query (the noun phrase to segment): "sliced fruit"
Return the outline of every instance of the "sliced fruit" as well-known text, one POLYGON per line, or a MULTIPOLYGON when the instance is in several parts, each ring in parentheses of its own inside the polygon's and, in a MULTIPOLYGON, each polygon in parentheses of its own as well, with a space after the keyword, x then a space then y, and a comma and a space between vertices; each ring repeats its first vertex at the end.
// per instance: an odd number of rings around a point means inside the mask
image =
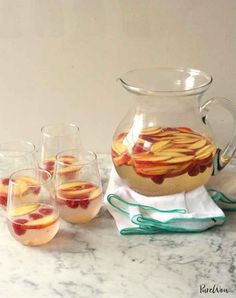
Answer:
POLYGON ((141 133, 141 135, 152 135, 157 134, 163 130, 159 127, 150 127, 148 128, 144 128, 141 133))
POLYGON ((167 145, 171 142, 169 141, 160 141, 155 143, 151 146, 151 150, 149 151, 154 152, 156 152, 160 150, 162 150, 167 147, 167 145))
MULTIPOLYGON (((192 144, 196 142, 196 139, 190 138, 178 138, 180 139, 175 139, 173 142, 176 144, 192 144)), ((189 149, 189 146, 188 147, 189 149)))
POLYGON ((39 183, 40 182, 36 179, 28 176, 20 176, 22 177, 17 177, 14 181, 17 183, 25 182, 26 183, 29 185, 38 185, 39 183))
POLYGON ((73 165, 69 166, 68 166, 64 168, 60 169, 59 174, 59 175, 64 176, 65 176, 69 179, 73 179, 76 175, 78 171, 79 173, 80 167, 78 166, 73 165))
POLYGON ((127 154, 123 154, 114 158, 113 159, 114 164, 117 166, 123 165, 126 164, 131 161, 131 157, 127 154))
POLYGON ((60 156, 59 161, 60 161, 66 164, 71 164, 78 161, 78 159, 74 156, 66 155, 62 155, 64 156, 60 156))
POLYGON ((26 219, 16 219, 12 224, 13 229, 16 235, 20 236, 24 234, 25 234, 26 230, 24 227, 24 223, 25 224, 29 221, 26 219))
POLYGON ((149 176, 156 175, 161 175, 165 174, 169 171, 177 169, 175 168, 177 167, 173 165, 171 165, 166 166, 159 166, 143 168, 136 168, 137 172, 142 174, 151 175, 149 176))
POLYGON ((82 182, 72 182, 70 183, 66 183, 58 187, 58 193, 59 197, 61 196, 64 198, 73 199, 77 199, 82 198, 86 195, 87 195, 91 192, 97 188, 96 186, 91 183, 87 182, 83 182, 83 184, 80 183, 82 182))
POLYGON ((188 147, 190 148, 188 149, 199 149, 205 146, 206 142, 206 140, 205 139, 201 139, 201 140, 196 142, 188 147))
POLYGON ((193 130, 187 127, 177 127, 176 129, 180 131, 181 132, 193 132, 193 130))
POLYGON ((29 189, 27 183, 22 181, 20 182, 17 183, 19 184, 14 184, 13 189, 14 195, 18 197, 20 197, 24 195, 28 190, 29 189))
POLYGON ((118 154, 122 154, 126 152, 127 152, 127 146, 122 143, 118 141, 113 141, 112 146, 112 150, 118 154))
POLYGON ((91 193, 89 197, 90 201, 91 200, 98 198, 101 194, 102 193, 101 189, 98 188, 93 191, 91 193))
POLYGON ((214 146, 210 144, 210 145, 205 146, 197 151, 195 157, 196 155, 196 159, 201 160, 201 159, 205 159, 206 158, 212 154, 216 153, 215 152, 215 148, 214 146))
POLYGON ((19 207, 12 210, 11 212, 11 216, 14 217, 25 215, 34 211, 38 208, 38 204, 31 204, 33 205, 28 205, 19 207))
POLYGON ((59 187, 58 185, 58 190, 64 190, 76 188, 81 188, 81 187, 85 188, 86 186, 90 187, 94 185, 93 184, 85 181, 76 181, 74 182, 70 182, 62 184, 59 187))
POLYGON ((171 158, 170 156, 166 155, 167 156, 163 155, 164 156, 158 155, 153 155, 149 154, 149 155, 142 156, 137 158, 137 156, 134 158, 136 163, 145 162, 156 162, 165 161, 171 158))
POLYGON ((171 130, 167 131, 169 130, 166 130, 162 132, 157 135, 159 137, 176 136, 181 133, 179 131, 171 130))
POLYGON ((166 163, 171 163, 175 164, 176 163, 180 163, 187 162, 194 159, 194 156, 187 155, 189 156, 185 156, 173 158, 166 161, 166 163))
POLYGON ((185 154, 175 151, 169 151, 169 148, 168 150, 164 150, 157 153, 155 154, 154 152, 154 155, 156 155, 160 157, 167 158, 165 157, 169 157, 168 159, 175 157, 184 156, 185 156, 185 154))
POLYGON ((13 181, 17 184, 14 184, 14 193, 16 196, 20 196, 24 194, 25 194, 25 192, 29 190, 34 193, 37 194, 40 192, 40 186, 38 186, 39 182, 37 179, 31 177, 25 176, 20 176, 22 177, 18 177, 13 181))
POLYGON ((51 215, 46 216, 38 219, 29 221, 24 224, 24 228, 27 229, 41 229, 46 227, 54 223, 58 218, 55 214, 51 214, 51 215))
POLYGON ((187 148, 183 148, 175 147, 174 145, 174 147, 166 149, 166 150, 159 152, 159 154, 165 154, 165 152, 172 153, 170 152, 177 153, 183 153, 188 154, 188 153, 193 155, 194 154, 194 150, 191 150, 187 148))

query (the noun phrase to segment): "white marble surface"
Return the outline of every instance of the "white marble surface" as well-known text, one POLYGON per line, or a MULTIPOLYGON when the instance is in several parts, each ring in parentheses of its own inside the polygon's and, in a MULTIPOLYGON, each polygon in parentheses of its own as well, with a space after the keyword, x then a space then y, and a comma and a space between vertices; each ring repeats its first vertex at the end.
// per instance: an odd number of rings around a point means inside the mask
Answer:
MULTIPOLYGON (((17 297, 24 298, 32 297, 53 298, 87 298, 100 297, 108 298, 112 297, 178 298, 213 297, 236 297, 236 273, 235 269, 236 263, 235 259, 236 253, 236 213, 227 213, 228 220, 225 225, 200 234, 176 234, 160 235, 120 236, 117 232, 113 218, 103 209, 99 216, 93 221, 86 225, 78 226, 62 223, 60 232, 50 243, 42 247, 26 247, 16 242, 9 234, 3 218, 0 223, 0 298, 13 298, 17 297), (199 294, 199 286, 203 283, 210 287, 216 284, 231 290, 230 294, 199 294)), ((105 188, 109 173, 110 161, 106 156, 101 163, 101 171, 105 188)))

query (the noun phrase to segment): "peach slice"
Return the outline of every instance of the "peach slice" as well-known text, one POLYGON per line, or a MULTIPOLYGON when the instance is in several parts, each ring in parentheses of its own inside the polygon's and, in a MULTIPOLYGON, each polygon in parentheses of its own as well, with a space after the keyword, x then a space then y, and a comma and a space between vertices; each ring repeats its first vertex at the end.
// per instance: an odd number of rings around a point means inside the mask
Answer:
POLYGON ((116 141, 115 140, 112 144, 112 149, 115 153, 119 154, 119 155, 124 153, 127 152, 127 146, 120 142, 116 141))
POLYGON ((142 130, 141 135, 146 135, 146 136, 157 134, 163 130, 159 127, 148 127, 150 128, 145 128, 142 130))
POLYGON ((161 154, 165 154, 165 152, 172 153, 170 152, 177 153, 192 154, 192 155, 194 154, 194 150, 191 150, 187 148, 182 148, 176 147, 174 146, 173 148, 169 148, 163 151, 159 152, 161 154))
POLYGON ((24 228, 27 229, 41 229, 51 225, 52 224, 58 219, 58 216, 54 215, 56 214, 52 214, 35 220, 28 221, 28 222, 24 224, 24 228))
POLYGON ((89 197, 90 201, 91 200, 98 198, 102 193, 101 189, 97 188, 93 191, 92 191, 89 197))
POLYGON ((191 162, 186 164, 185 164, 181 166, 179 166, 175 169, 170 171, 167 175, 167 177, 173 177, 179 175, 181 175, 187 172, 190 167, 191 167, 192 163, 191 162))
POLYGON ((71 164, 79 160, 74 156, 66 155, 61 156, 59 157, 59 161, 60 161, 66 164, 71 164))
MULTIPOLYGON (((164 150, 156 153, 156 155, 164 157, 171 157, 169 158, 173 157, 176 157, 185 156, 185 154, 175 151, 169 151, 169 148, 168 150, 164 150)), ((154 154, 155 156, 155 153, 154 154)))
POLYGON ((185 156, 173 158, 164 162, 169 163, 174 163, 172 164, 177 163, 181 163, 190 161, 194 159, 194 156, 188 155, 189 156, 185 156))
POLYGON ((129 161, 131 161, 131 157, 129 155, 125 154, 115 157, 113 157, 113 161, 117 167, 118 166, 131 162, 129 161))
POLYGON ((170 159, 170 157, 168 156, 161 156, 149 154, 142 155, 140 154, 139 156, 135 155, 134 157, 133 155, 133 159, 137 162, 143 162, 141 161, 147 162, 145 161, 153 162, 164 161, 170 159))
POLYGON ((180 139, 175 139, 173 142, 176 144, 191 144, 196 143, 196 139, 190 138, 178 138, 180 139))
POLYGON ((21 181, 19 182, 17 183, 19 184, 14 184, 13 189, 14 194, 15 196, 20 197, 24 195, 28 190, 29 188, 26 182, 22 181, 21 181))
POLYGON ((19 207, 12 210, 11 212, 11 216, 14 217, 25 215, 34 211, 38 208, 38 204, 31 204, 33 205, 28 205, 19 207))
POLYGON ((81 188, 87 186, 89 183, 90 187, 92 184, 85 181, 74 181, 76 182, 72 182, 61 184, 58 188, 58 190, 64 190, 76 188, 81 188))
POLYGON ((169 130, 165 131, 164 131, 158 134, 157 136, 160 137, 168 137, 175 136, 175 137, 179 135, 181 133, 179 131, 169 130))
POLYGON ((37 179, 27 176, 20 176, 22 177, 17 177, 15 180, 15 181, 17 184, 23 182, 23 183, 27 183, 27 185, 31 185, 33 186, 39 184, 39 181, 37 179))
POLYGON ((198 138, 202 139, 202 136, 198 134, 197 134, 192 131, 193 132, 187 133, 181 133, 177 136, 183 138, 189 138, 200 139, 198 138))
POLYGON ((196 159, 203 159, 210 155, 210 154, 214 154, 216 149, 215 150, 215 145, 214 147, 211 143, 210 145, 205 146, 197 151, 196 154, 196 159))
POLYGON ((171 165, 167 166, 156 166, 144 168, 137 169, 137 172, 142 174, 150 176, 155 175, 161 175, 165 174, 169 171, 178 169, 177 168, 177 167, 173 165, 169 166, 171 165))
POLYGON ((162 150, 167 147, 167 145, 171 142, 169 141, 160 141, 155 143, 151 146, 151 150, 149 151, 154 152, 161 150, 162 150))
POLYGON ((79 166, 71 165, 70 166, 66 166, 65 168, 60 169, 59 174, 59 175, 63 176, 67 176, 65 177, 69 178, 73 179, 76 175, 76 174, 80 169, 80 167, 79 166))
POLYGON ((78 181, 79 182, 71 182, 63 184, 58 187, 58 192, 62 197, 69 198, 73 198, 75 199, 81 197, 79 196, 89 195, 90 192, 94 191, 97 187, 91 183, 86 182, 82 182, 78 181))
POLYGON ((194 150, 199 149, 205 146, 206 142, 206 140, 205 139, 201 139, 201 140, 196 142, 188 147, 190 148, 188 149, 196 149, 194 150))

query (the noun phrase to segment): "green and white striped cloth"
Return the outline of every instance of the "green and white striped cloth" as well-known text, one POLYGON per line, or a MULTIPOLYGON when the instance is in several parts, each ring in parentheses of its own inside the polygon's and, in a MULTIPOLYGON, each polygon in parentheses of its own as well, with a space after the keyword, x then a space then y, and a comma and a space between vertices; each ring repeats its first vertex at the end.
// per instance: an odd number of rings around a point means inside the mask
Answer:
POLYGON ((206 190, 203 186, 191 192, 158 197, 147 197, 135 192, 125 185, 124 185, 113 168, 112 170, 110 180, 105 196, 105 205, 115 220, 117 227, 121 235, 138 234, 152 234, 180 232, 200 232, 218 225, 222 225, 225 220, 225 216, 223 212, 215 203, 211 198, 206 190))

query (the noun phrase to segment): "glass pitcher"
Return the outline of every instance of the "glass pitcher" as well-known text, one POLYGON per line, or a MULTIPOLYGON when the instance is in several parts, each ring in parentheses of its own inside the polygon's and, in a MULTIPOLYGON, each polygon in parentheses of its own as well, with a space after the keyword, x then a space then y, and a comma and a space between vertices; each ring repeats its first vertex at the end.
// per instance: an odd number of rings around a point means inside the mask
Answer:
POLYGON ((128 186, 137 192, 148 196, 159 195, 168 195, 181 192, 187 192, 207 183, 211 175, 215 174, 229 162, 235 151, 236 145, 236 135, 233 133, 226 147, 222 149, 216 147, 213 137, 213 132, 207 120, 208 113, 212 105, 219 105, 228 110, 235 120, 235 107, 231 101, 224 98, 212 98, 202 105, 199 104, 204 92, 208 89, 212 82, 211 76, 199 70, 186 68, 154 68, 152 69, 142 69, 130 71, 123 75, 120 79, 121 84, 126 90, 135 95, 136 104, 128 113, 121 122, 115 132, 112 144, 112 158, 117 173, 128 186))

